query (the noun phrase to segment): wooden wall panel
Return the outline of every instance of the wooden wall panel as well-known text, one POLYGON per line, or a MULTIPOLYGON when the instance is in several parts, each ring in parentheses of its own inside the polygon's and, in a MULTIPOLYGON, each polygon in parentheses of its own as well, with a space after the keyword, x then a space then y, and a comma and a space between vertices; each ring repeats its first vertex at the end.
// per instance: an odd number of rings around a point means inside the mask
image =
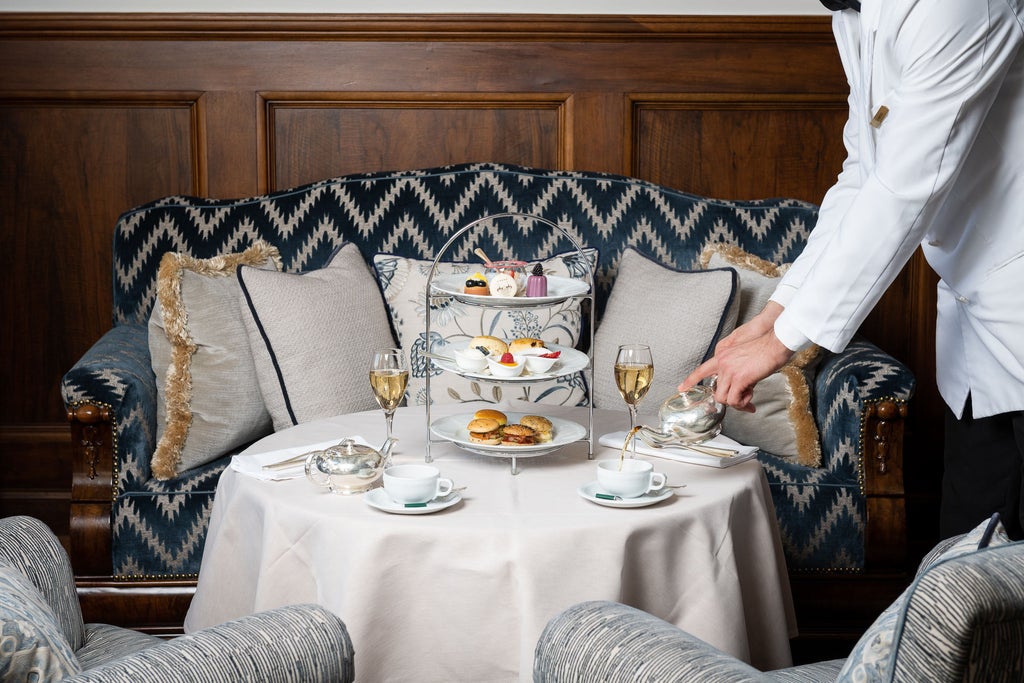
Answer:
POLYGON ((780 98, 660 94, 631 96, 632 174, 696 194, 726 199, 791 197, 817 203, 834 181, 843 159, 843 149, 837 142, 835 133, 845 122, 845 98, 838 96, 812 99, 800 96, 780 98))
MULTIPOLYGON (((99 14, 87 13, 3 13, 0 35, 0 247, 10 266, 0 297, 0 382, 0 472, 18 466, 23 453, 42 463, 28 479, 1 480, 3 511, 40 509, 40 501, 58 515, 68 472, 59 378, 110 325, 110 244, 112 227, 120 211, 175 192, 237 198, 351 171, 395 169, 477 160, 632 174, 687 191, 725 198, 797 197, 817 202, 840 167, 840 130, 847 87, 826 17, 435 15, 220 15, 99 14)), ((934 497, 934 458, 941 447, 931 348, 934 284, 926 267, 915 259, 864 328, 911 366, 922 384, 908 424, 907 487, 927 502, 934 497)))
POLYGON ((571 157, 571 139, 567 135, 567 125, 571 120, 571 103, 567 96, 528 93, 500 96, 469 94, 456 98, 449 95, 439 99, 426 92, 396 98, 383 93, 328 97, 317 93, 264 93, 269 176, 268 187, 281 189, 331 176, 393 168, 414 168, 445 164, 479 161, 511 162, 542 168, 564 168, 571 157))
POLYGON ((6 286, 0 290, 3 303, 5 335, 4 357, 18 360, 5 369, 5 386, 26 389, 0 392, 0 414, 31 423, 51 421, 62 414, 58 382, 61 376, 111 323, 111 226, 122 211, 168 191, 196 192, 201 169, 197 156, 197 92, 172 97, 162 93, 114 94, 79 92, 7 98, 0 106, 0 147, 3 151, 5 183, 0 184, 0 214, 3 218, 0 247, 11 265, 6 286))

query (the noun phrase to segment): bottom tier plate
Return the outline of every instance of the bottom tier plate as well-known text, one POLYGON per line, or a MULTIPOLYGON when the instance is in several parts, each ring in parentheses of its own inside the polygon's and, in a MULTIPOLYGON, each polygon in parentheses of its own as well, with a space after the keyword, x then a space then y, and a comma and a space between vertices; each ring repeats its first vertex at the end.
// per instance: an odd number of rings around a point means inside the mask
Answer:
MULTIPOLYGON (((575 422, 555 417, 546 416, 552 423, 552 440, 547 443, 517 446, 507 445, 487 445, 471 442, 466 426, 474 417, 473 412, 443 417, 434 421, 430 428, 433 434, 469 451, 483 455, 507 458, 511 457, 524 458, 540 456, 554 451, 568 444, 584 439, 587 434, 586 428, 575 422)), ((541 410, 533 413, 506 413, 509 423, 516 423, 526 414, 542 415, 541 410)))

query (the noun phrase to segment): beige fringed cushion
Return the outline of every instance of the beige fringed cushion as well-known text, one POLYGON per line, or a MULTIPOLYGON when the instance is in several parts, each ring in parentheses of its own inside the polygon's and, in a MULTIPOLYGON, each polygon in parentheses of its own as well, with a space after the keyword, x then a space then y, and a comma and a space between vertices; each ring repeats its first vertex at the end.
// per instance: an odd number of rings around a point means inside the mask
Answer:
POLYGON ((149 321, 149 342, 153 368, 157 378, 157 446, 151 462, 152 474, 158 479, 168 479, 213 460, 270 432, 272 422, 263 402, 239 304, 240 288, 235 273, 240 264, 275 269, 281 267, 278 249, 260 241, 244 251, 205 260, 175 253, 165 253, 157 275, 157 302, 149 321))
MULTIPOLYGON (((754 414, 733 410, 727 411, 723 424, 724 433, 742 443, 758 446, 762 450, 810 467, 821 467, 820 435, 811 410, 811 392, 814 370, 822 354, 821 348, 813 345, 794 356, 780 371, 762 380, 755 388, 752 400, 757 409, 754 414)), ((776 265, 729 244, 716 244, 705 249, 699 260, 703 268, 733 267, 740 274, 740 311, 737 326, 749 321, 764 308, 789 264, 776 265)))

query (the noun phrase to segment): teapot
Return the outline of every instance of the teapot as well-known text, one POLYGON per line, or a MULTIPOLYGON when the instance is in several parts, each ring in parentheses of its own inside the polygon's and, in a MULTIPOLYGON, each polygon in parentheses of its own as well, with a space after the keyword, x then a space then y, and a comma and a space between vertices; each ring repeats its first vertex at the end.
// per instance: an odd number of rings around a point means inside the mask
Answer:
POLYGON ((305 471, 307 478, 318 485, 326 487, 332 492, 347 495, 365 492, 376 485, 390 461, 391 451, 396 439, 389 437, 379 450, 347 438, 337 444, 326 449, 313 451, 307 454, 305 461, 305 471))
POLYGON ((643 441, 653 447, 674 446, 688 446, 712 439, 720 433, 722 420, 727 407, 714 399, 715 380, 713 377, 710 384, 698 384, 684 392, 676 394, 663 401, 659 408, 660 431, 644 425, 635 428, 636 435, 643 441))

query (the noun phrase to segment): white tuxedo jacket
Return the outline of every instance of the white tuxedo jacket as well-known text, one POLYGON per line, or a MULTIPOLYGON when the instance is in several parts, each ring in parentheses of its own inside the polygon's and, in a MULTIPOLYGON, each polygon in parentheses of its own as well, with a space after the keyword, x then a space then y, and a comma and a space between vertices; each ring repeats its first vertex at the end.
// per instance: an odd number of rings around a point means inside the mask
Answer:
POLYGON ((794 349, 810 341, 840 351, 919 245, 941 279, 938 292, 937 381, 944 400, 959 417, 970 392, 975 417, 1024 409, 1024 48, 1024 0, 862 0, 862 12, 834 12, 833 27, 850 88, 848 121, 843 132, 848 156, 836 184, 823 199, 818 222, 805 249, 782 280, 773 298, 786 308, 774 327, 779 340, 794 349))

